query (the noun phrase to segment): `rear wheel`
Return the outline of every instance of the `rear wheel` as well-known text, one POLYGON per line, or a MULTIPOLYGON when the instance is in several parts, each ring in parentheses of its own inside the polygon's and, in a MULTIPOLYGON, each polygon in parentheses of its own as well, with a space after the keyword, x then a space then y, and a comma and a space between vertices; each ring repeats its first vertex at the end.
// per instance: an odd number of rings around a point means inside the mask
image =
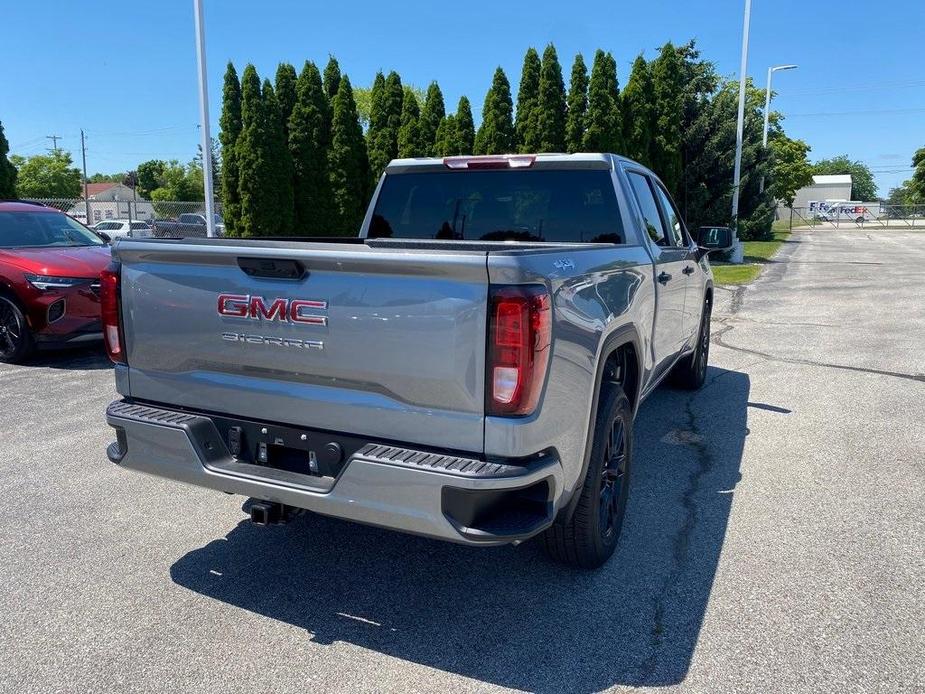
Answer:
POLYGON ((7 297, 0 295, 0 362, 11 363, 18 363, 28 358, 32 352, 33 346, 32 338, 24 315, 18 305, 7 297))
POLYGON ((577 506, 570 521, 564 524, 555 524, 544 533, 545 550, 556 560, 583 568, 597 568, 606 562, 613 553, 619 540, 628 497, 632 448, 632 413, 629 401, 619 384, 609 384, 602 395, 595 424, 591 456, 577 506))
POLYGON ((705 381, 709 355, 711 315, 711 302, 707 299, 704 304, 695 350, 689 355, 681 359, 675 366, 671 375, 672 382, 679 387, 690 390, 699 389, 705 381))

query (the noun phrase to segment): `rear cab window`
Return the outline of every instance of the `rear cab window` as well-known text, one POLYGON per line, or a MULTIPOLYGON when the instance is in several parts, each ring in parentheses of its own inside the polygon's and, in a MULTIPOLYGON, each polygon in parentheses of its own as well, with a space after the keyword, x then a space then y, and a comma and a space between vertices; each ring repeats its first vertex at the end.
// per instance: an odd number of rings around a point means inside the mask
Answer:
POLYGON ((415 239, 623 244, 627 241, 610 171, 606 170, 553 169, 505 170, 454 172, 426 171, 386 175, 375 206, 368 233, 369 238, 415 239))

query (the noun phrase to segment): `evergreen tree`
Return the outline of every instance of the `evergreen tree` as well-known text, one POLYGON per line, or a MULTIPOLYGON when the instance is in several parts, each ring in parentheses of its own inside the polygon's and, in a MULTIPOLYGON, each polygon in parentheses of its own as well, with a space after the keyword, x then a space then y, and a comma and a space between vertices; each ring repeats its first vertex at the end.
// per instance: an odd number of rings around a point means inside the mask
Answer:
POLYGON ((306 61, 297 81, 297 98, 289 122, 289 149, 293 164, 294 198, 294 232, 299 235, 322 236, 329 234, 334 220, 331 185, 328 169, 328 160, 330 153, 330 105, 324 91, 321 74, 315 64, 306 61))
POLYGON ((473 154, 474 148, 475 131, 470 102, 467 97, 461 96, 458 104, 456 114, 456 139, 458 154, 462 154, 469 155, 473 154))
POLYGON ((649 66, 640 54, 634 61, 629 80, 622 93, 621 102, 624 148, 624 154, 648 167, 652 167, 652 149, 655 131, 652 79, 649 66))
POLYGON ((449 114, 443 119, 438 127, 435 140, 434 151, 434 155, 443 157, 456 155, 460 153, 458 138, 456 118, 453 114, 449 114))
POLYGON ((482 122, 477 132, 474 145, 475 154, 489 154, 510 153, 514 152, 515 134, 512 118, 513 106, 509 81, 500 65, 495 71, 492 84, 485 97, 482 115, 482 122))
POLYGON ((8 159, 9 145, 3 129, 2 122, 0 122, 0 200, 16 198, 16 188, 17 170, 8 159))
POLYGON ((541 139, 537 122, 537 107, 540 89, 541 63, 538 52, 531 46, 525 54, 518 92, 516 114, 514 123, 516 143, 518 151, 527 153, 541 151, 541 139))
POLYGON ((583 142, 583 150, 592 152, 617 152, 621 151, 620 123, 618 107, 618 93, 615 61, 611 55, 599 49, 595 54, 589 83, 588 112, 586 122, 586 129, 583 142))
POLYGON ((259 77, 254 66, 249 64, 242 73, 241 92, 241 114, 242 130, 235 147, 239 170, 238 187, 240 202, 240 223, 236 230, 239 235, 249 237, 275 234, 277 230, 276 192, 270 189, 276 182, 275 178, 276 168, 272 160, 274 153, 274 138, 271 114, 268 114, 267 104, 262 95, 259 77))
POLYGON ((438 84, 435 80, 429 85, 420 118, 420 129, 421 145, 427 156, 434 156, 437 129, 445 116, 445 108, 443 96, 438 84))
POLYGON ((333 56, 329 56, 329 60, 324 70, 323 77, 323 86, 328 99, 332 103, 338 91, 341 78, 341 73, 338 62, 333 56))
POLYGON ((332 145, 329 161, 329 168, 336 220, 330 232, 342 235, 356 235, 362 221, 369 194, 370 171, 367 151, 349 78, 343 75, 333 105, 332 128, 332 145))
POLYGON ((370 91, 369 121, 366 138, 369 161, 373 181, 381 174, 390 159, 388 152, 388 136, 386 132, 388 125, 388 117, 385 106, 386 79, 380 70, 376 75, 370 91))
POLYGON ((568 112, 566 124, 566 150, 570 153, 582 151, 588 105, 588 77, 587 70, 582 54, 578 53, 575 57, 572 68, 567 103, 568 112))
POLYGON ((652 165, 655 172, 662 180, 670 192, 677 197, 682 168, 681 148, 682 144, 682 115, 683 101, 682 97, 684 86, 682 78, 681 65, 676 49, 669 41, 662 48, 652 67, 652 91, 654 103, 655 129, 652 152, 652 165))
POLYGON ((220 140, 222 148, 221 190, 222 194, 222 212, 227 236, 237 236, 240 212, 238 157, 236 147, 242 129, 241 116, 241 87, 234 65, 229 61, 224 78, 222 109, 220 120, 220 140))
POLYGON ((425 156, 420 143, 420 131, 419 127, 420 111, 417 99, 411 89, 406 87, 404 91, 398 142, 398 156, 404 158, 425 156))
POLYGON ((265 79, 262 90, 265 113, 268 121, 271 183, 269 193, 275 209, 275 222, 271 227, 270 235, 288 235, 292 233, 294 201, 293 198, 293 168, 283 124, 280 105, 270 81, 265 79))
POLYGON ((548 152, 564 152, 566 148, 566 97, 561 68, 554 46, 550 43, 544 51, 539 82, 539 93, 536 106, 536 120, 539 139, 539 151, 548 152))
POLYGON ((296 88, 297 76, 294 68, 291 64, 285 63, 280 63, 275 76, 275 94, 278 102, 281 121, 284 133, 288 140, 288 122, 295 104, 296 98, 296 88))
POLYGON ((388 152, 391 160, 397 156, 397 149, 398 135, 401 125, 401 115, 405 92, 399 74, 392 70, 386 78, 383 106, 386 118, 386 125, 388 137, 388 152))
POLYGON ((370 116, 367 137, 370 164, 373 184, 377 181, 390 161, 398 156, 398 143, 404 95, 404 91, 399 74, 393 71, 385 78, 380 71, 376 76, 370 95, 370 116))

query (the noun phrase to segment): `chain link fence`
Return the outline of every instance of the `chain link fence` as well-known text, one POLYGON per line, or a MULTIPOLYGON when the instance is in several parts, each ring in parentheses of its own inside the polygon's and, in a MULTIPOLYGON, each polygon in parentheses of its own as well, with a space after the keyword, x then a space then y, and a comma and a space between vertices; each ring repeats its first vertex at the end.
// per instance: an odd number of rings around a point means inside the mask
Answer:
POLYGON ((925 205, 894 205, 879 203, 870 203, 858 204, 854 203, 840 204, 832 203, 821 209, 819 206, 813 207, 778 208, 778 217, 783 220, 790 219, 790 228, 809 227, 819 230, 833 229, 870 228, 877 229, 925 229, 925 205))
MULTIPOLYGON (((57 209, 85 224, 104 232, 113 229, 114 222, 128 222, 132 231, 144 231, 142 235, 160 238, 206 237, 205 203, 201 201, 188 202, 179 201, 113 200, 88 200, 77 199, 35 199, 31 201, 57 209)), ((221 204, 217 201, 214 208, 216 215, 215 223, 217 235, 223 235, 224 226, 221 214, 221 204)))

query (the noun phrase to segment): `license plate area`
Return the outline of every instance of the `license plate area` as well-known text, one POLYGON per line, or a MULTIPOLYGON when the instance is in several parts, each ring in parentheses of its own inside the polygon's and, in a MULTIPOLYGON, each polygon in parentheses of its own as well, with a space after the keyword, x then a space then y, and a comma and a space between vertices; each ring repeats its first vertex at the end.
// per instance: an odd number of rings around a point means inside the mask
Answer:
POLYGON ((314 477, 336 478, 351 455, 369 442, 365 439, 316 430, 212 416, 212 420, 235 461, 314 477))

